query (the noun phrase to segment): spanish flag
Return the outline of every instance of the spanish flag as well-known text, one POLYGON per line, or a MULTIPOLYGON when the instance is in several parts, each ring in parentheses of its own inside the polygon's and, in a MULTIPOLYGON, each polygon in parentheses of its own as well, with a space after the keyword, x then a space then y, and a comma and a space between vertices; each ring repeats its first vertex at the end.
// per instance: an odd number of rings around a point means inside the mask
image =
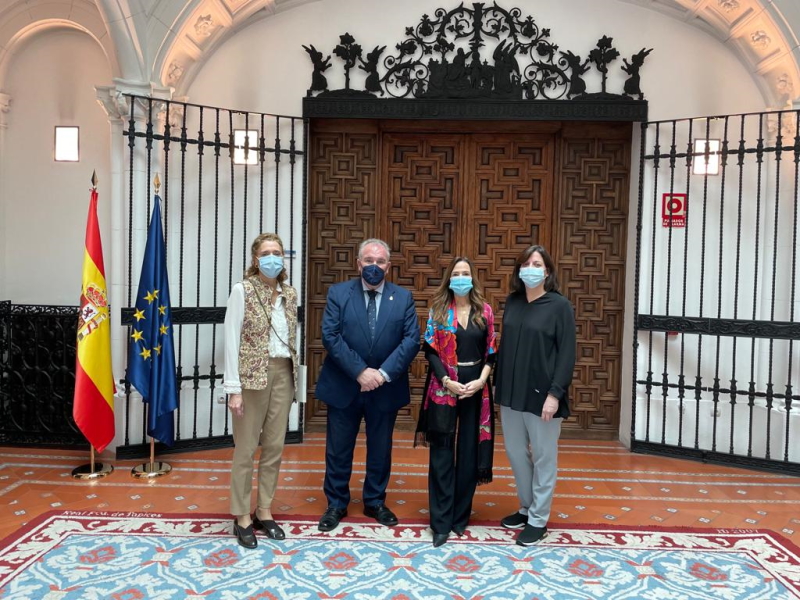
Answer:
POLYGON ((110 319, 101 240, 97 216, 97 191, 92 189, 86 231, 82 278, 82 290, 77 332, 77 347, 76 378, 73 408, 73 417, 79 429, 98 452, 102 452, 114 438, 115 428, 113 402, 114 384, 111 359, 110 319))

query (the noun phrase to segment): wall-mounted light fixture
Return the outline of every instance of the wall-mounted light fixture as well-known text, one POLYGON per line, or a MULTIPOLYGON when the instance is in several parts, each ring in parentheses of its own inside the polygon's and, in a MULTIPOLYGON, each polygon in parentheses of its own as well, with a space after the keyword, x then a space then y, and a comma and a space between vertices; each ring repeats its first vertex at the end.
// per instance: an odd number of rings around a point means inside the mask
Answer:
POLYGON ((55 126, 55 134, 54 138, 55 142, 54 156, 54 160, 60 162, 77 162, 80 160, 79 155, 79 127, 75 126, 55 126))
POLYGON ((693 175, 718 175, 720 171, 720 140, 716 139, 694 139, 693 175), (708 149, 708 155, 705 154, 708 149))
POLYGON ((239 165, 253 165, 258 164, 258 132, 255 130, 246 130, 234 129, 234 154, 233 163, 239 165), (248 149, 245 148, 245 139, 247 139, 248 149))

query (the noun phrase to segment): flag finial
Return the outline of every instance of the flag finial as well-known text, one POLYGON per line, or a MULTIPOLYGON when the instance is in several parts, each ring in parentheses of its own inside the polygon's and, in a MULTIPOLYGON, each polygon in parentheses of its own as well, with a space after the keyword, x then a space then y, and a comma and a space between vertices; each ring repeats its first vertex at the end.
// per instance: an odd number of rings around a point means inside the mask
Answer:
POLYGON ((155 193, 158 195, 161 184, 160 178, 157 172, 156 174, 153 181, 155 189, 155 193))
POLYGON ((96 173, 96 170, 93 170, 93 174, 91 178, 92 187, 96 190, 97 186, 98 180, 96 173))

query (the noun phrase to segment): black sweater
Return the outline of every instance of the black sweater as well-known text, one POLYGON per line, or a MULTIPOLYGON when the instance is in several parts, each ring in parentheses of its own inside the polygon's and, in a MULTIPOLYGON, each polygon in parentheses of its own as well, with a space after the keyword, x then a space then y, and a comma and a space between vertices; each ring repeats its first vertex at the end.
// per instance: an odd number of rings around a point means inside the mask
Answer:
POLYGON ((559 407, 554 417, 568 417, 570 413, 568 405, 567 391, 572 379, 575 362, 576 346, 576 331, 573 306, 559 292, 549 292, 532 302, 528 302, 524 292, 510 294, 506 301, 495 381, 496 385, 495 400, 500 405, 541 416, 543 405, 549 393, 559 399, 559 407))

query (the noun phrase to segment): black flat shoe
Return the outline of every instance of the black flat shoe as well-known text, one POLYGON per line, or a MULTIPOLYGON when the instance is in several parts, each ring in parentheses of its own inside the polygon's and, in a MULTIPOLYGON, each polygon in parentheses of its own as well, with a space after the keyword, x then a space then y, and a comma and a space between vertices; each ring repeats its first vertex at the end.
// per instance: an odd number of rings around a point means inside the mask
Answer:
POLYGON ((448 534, 433 533, 433 547, 439 547, 443 545, 447 542, 448 538, 448 534))
POLYGON ((233 532, 237 539, 237 542, 242 546, 248 549, 252 549, 257 547, 257 542, 252 524, 246 527, 240 527, 235 519, 233 525, 233 532))
POLYGON ((452 532, 459 537, 461 537, 465 534, 466 530, 466 527, 458 527, 454 526, 452 529, 452 532))
POLYGON ((328 507, 319 522, 318 529, 321 531, 330 531, 338 527, 340 522, 347 514, 347 509, 345 508, 340 509, 338 508, 328 507))
POLYGON ((254 513, 252 517, 253 525, 253 529, 258 530, 263 530, 269 539, 278 540, 285 540, 285 533, 279 525, 273 520, 260 520, 254 513))
POLYGON ((383 503, 373 506, 364 506, 364 515, 370 518, 374 518, 379 523, 385 526, 396 526, 398 522, 396 515, 383 503))

